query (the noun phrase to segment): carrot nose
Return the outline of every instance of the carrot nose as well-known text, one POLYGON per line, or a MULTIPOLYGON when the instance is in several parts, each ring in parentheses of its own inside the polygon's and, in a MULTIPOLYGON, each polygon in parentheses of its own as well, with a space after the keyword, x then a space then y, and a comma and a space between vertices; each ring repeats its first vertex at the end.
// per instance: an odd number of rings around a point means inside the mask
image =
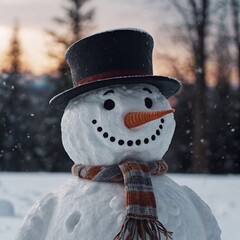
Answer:
POLYGON ((131 112, 127 113, 124 119, 124 124, 125 122, 126 127, 131 128, 133 128, 144 124, 154 120, 162 117, 167 114, 171 113, 175 111, 174 109, 170 109, 168 110, 158 111, 154 111, 148 112, 150 111, 144 112, 131 112))

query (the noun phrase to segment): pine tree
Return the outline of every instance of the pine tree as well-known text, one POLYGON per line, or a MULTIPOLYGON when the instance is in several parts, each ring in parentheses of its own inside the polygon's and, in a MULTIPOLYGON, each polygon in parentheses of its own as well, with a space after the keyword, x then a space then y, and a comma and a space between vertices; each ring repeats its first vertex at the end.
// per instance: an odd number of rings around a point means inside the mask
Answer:
MULTIPOLYGON (((67 0, 67 6, 63 7, 65 13, 64 17, 55 17, 53 20, 65 31, 59 31, 47 30, 47 33, 53 38, 53 45, 48 55, 58 60, 58 69, 61 74, 66 77, 70 78, 69 68, 64 58, 65 52, 70 45, 74 42, 82 38, 86 35, 87 31, 90 27, 90 23, 93 17, 94 13, 93 8, 83 13, 83 8, 89 0, 67 0)), ((69 85, 63 85, 63 88, 67 86, 69 85)))
MULTIPOLYGON (((94 12, 93 9, 83 13, 83 6, 90 0, 67 0, 68 5, 64 7, 65 16, 61 18, 57 17, 53 19, 64 31, 56 31, 48 30, 47 33, 53 38, 53 47, 52 45, 50 55, 58 60, 58 69, 60 73, 60 77, 56 79, 52 79, 52 83, 56 86, 52 94, 53 96, 72 87, 69 68, 65 60, 64 61, 65 50, 74 42, 84 37, 90 24, 94 12)), ((61 132, 60 125, 62 112, 48 107, 45 113, 45 117, 40 126, 40 130, 45 137, 38 143, 45 152, 45 169, 52 171, 69 171, 71 162, 69 159, 62 146, 61 139, 61 132)))
POLYGON ((18 74, 22 69, 22 64, 21 57, 22 53, 21 46, 19 38, 19 23, 16 19, 13 28, 13 32, 12 37, 10 41, 10 44, 9 49, 7 54, 6 65, 6 71, 10 73, 11 74, 18 74))
POLYGON ((22 54, 20 41, 19 38, 19 26, 18 21, 16 21, 13 28, 13 34, 10 42, 9 49, 7 53, 6 68, 7 71, 2 80, 1 85, 1 92, 4 94, 1 94, 0 125, 0 135, 1 143, 0 141, 1 157, 1 168, 4 170, 20 170, 22 166, 21 164, 26 158, 27 151, 25 151, 24 146, 28 137, 27 132, 27 127, 26 119, 29 102, 25 93, 23 87, 20 83, 22 66, 21 59, 21 54, 22 54))

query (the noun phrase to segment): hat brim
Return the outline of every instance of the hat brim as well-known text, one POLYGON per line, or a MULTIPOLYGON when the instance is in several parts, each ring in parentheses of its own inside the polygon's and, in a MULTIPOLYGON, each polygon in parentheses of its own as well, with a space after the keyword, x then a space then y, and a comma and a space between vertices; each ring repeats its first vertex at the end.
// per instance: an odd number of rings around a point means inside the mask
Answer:
POLYGON ((167 98, 171 97, 173 95, 180 89, 181 85, 179 81, 174 78, 163 76, 156 76, 154 75, 144 76, 133 76, 119 77, 104 79, 97 80, 97 81, 81 85, 67 90, 55 96, 51 99, 49 103, 55 108, 60 110, 64 110, 68 104, 70 100, 82 94, 99 88, 116 85, 140 84, 149 84, 154 86, 158 88, 161 93, 167 98))

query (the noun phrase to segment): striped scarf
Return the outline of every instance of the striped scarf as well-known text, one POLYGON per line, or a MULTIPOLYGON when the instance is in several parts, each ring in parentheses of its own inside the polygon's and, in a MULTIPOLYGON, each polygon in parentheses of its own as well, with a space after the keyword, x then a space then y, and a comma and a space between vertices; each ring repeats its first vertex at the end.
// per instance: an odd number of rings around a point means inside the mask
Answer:
POLYGON ((144 162, 130 161, 125 161, 118 165, 92 166, 87 166, 80 164, 74 164, 72 168, 72 174, 80 178, 94 181, 115 182, 124 182, 125 188, 125 202, 127 214, 124 222, 120 231, 113 240, 132 240, 139 239, 144 240, 148 239, 155 240, 161 240, 161 234, 163 234, 166 239, 171 238, 171 234, 158 220, 155 197, 154 194, 151 179, 151 175, 160 175, 166 173, 168 169, 168 167, 164 160, 159 160, 157 161, 144 162))

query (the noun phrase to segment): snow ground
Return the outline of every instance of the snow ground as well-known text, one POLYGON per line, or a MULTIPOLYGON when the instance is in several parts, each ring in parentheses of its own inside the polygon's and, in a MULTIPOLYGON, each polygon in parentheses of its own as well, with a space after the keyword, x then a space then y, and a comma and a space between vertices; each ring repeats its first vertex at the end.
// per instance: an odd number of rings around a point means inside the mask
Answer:
MULTIPOLYGON (((72 177, 70 174, 56 173, 0 173, 0 240, 13 240, 17 230, 27 212, 36 201, 55 189, 67 180, 72 177)), ((180 185, 186 185, 194 190, 209 205, 218 221, 220 227, 222 231, 222 240, 240 240, 240 235, 239 231, 240 227, 240 175, 225 175, 223 176, 203 175, 167 174, 180 185)))

